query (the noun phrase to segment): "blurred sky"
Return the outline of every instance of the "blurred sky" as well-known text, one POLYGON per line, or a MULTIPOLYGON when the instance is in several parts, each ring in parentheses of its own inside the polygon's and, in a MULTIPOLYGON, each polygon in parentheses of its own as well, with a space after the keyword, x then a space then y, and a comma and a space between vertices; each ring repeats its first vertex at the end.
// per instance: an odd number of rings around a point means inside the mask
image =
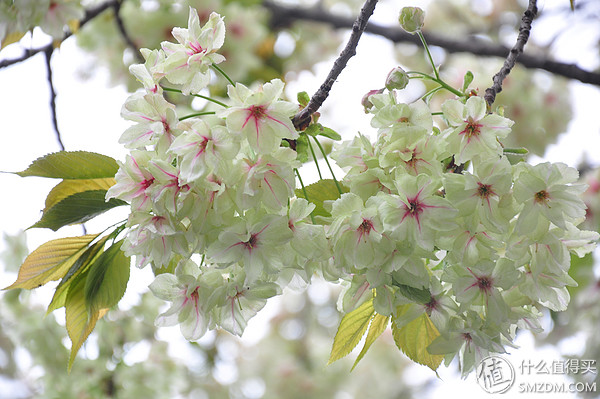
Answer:
MULTIPOLYGON (((120 110, 128 94, 122 86, 108 87, 108 72, 99 67, 90 79, 80 79, 80 67, 94 61, 88 55, 81 53, 71 39, 66 41, 52 59, 59 126, 66 149, 94 151, 122 160, 127 152, 118 142, 118 138, 129 123, 121 119, 120 110)), ((25 62, 0 70, 0 132, 3 144, 0 148, 0 171, 19 171, 24 169, 36 158, 59 150, 51 122, 48 87, 43 54, 39 54, 25 62)), ((322 110, 322 122, 349 139, 358 131, 367 134, 372 130, 359 102, 363 94, 372 89, 381 87, 386 75, 396 64, 387 54, 393 53, 391 44, 385 40, 366 34, 360 42, 357 55, 340 76, 322 110)), ((600 166, 600 120, 597 116, 600 102, 600 88, 573 82, 570 86, 573 99, 574 117, 567 134, 562 135, 557 144, 550 146, 544 159, 534 157, 533 164, 545 160, 565 162, 572 166, 578 166, 583 153, 592 165, 600 166)), ((14 234, 39 220, 46 193, 58 182, 34 177, 22 178, 12 174, 0 173, 0 232, 14 234)), ((446 368, 442 366, 439 370, 441 379, 427 396, 436 397, 453 392, 459 393, 461 398, 479 398, 486 395, 476 383, 473 374, 464 382, 455 372, 455 367, 446 368)), ((581 60, 584 67, 591 67, 598 62, 598 54, 587 57, 585 38, 598 36, 599 25, 591 34, 586 24, 580 32, 574 29, 569 34, 573 41, 564 44, 564 53, 557 54, 558 58, 570 62, 581 60)), ((524 359, 553 361, 560 358, 554 348, 535 348, 532 336, 524 333, 516 342, 523 348, 513 351, 509 359, 515 367, 524 359)), ((299 90, 314 93, 330 69, 331 63, 326 62, 315 65, 315 73, 303 72, 286 89, 292 99, 299 90)), ((51 239, 82 234, 81 227, 63 227, 58 233, 37 229, 29 230, 27 234, 30 250, 51 239)), ((128 291, 127 301, 135 301, 136 292, 144 292, 151 278, 148 267, 142 271, 135 271, 131 277, 143 282, 128 291)), ((86 224, 90 232, 98 231, 106 225, 105 219, 118 220, 127 216, 126 210, 116 210, 103 219, 93 220, 86 224)), ((381 23, 393 24, 398 11, 382 4, 376 11, 374 19, 381 23)), ((271 306, 248 327, 248 340, 259 338, 261 321, 277 310, 277 306, 271 306)), ((417 371, 405 374, 412 380, 430 377, 432 372, 422 366, 414 365, 417 371)), ((19 46, 10 46, 0 54, 3 59, 21 55, 19 46)), ((7 287, 15 276, 0 270, 0 285, 7 287)), ((536 27, 534 22, 534 37, 544 38, 551 26, 536 27)), ((574 354, 581 349, 576 337, 564 344, 574 354)), ((33 46, 46 43, 45 38, 36 36, 21 43, 33 46)), ((502 397, 524 397, 514 388, 502 397)), ((553 6, 555 2, 540 3, 543 8, 553 6)), ((555 397, 568 398, 569 394, 561 394, 555 397)), ((5 244, 0 241, 0 252, 5 244)), ((41 298, 48 294, 42 291, 41 298)), ((545 398, 555 395, 545 394, 545 398)))

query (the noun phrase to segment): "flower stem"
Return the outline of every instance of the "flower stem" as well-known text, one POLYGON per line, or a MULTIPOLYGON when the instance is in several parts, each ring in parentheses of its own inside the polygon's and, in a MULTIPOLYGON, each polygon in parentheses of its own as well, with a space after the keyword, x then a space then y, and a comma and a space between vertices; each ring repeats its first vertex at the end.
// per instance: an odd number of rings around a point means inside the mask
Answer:
MULTIPOLYGON (((192 94, 193 96, 201 98, 219 105, 225 108, 229 108, 229 106, 217 100, 213 99, 209 97, 198 94, 192 94)), ((182 90, 172 88, 162 87, 163 91, 173 92, 182 94, 182 90)))
MULTIPOLYGON (((302 191, 306 200, 309 202, 310 202, 307 192, 299 172, 297 168, 294 168, 294 170, 297 176, 301 186, 302 191)), ((311 212, 310 214, 311 220, 313 224, 316 224, 315 221, 313 213, 311 212)))
POLYGON ((431 64, 436 78, 439 80, 439 74, 435 65, 433 58, 431 54, 427 43, 420 29, 417 33, 419 37, 428 56, 429 60, 431 64))
POLYGON ((321 180, 323 179, 318 162, 312 145, 310 141, 310 139, 306 140, 308 141, 309 148, 312 154, 314 161, 319 177, 321 180))
POLYGON ((419 76, 410 77, 410 78, 427 79, 433 81, 437 83, 443 88, 460 97, 465 97, 466 95, 448 84, 438 77, 433 77, 427 74, 421 72, 415 71, 408 71, 407 74, 414 74, 419 76))
POLYGON ((216 113, 212 111, 208 111, 206 112, 200 112, 187 115, 180 118, 179 117, 179 121, 182 121, 193 117, 207 115, 213 115, 216 113))
POLYGON ((231 78, 219 67, 215 64, 211 64, 212 68, 219 72, 219 73, 225 77, 232 86, 235 86, 235 84, 231 78))
POLYGON ((329 169, 335 184, 337 188, 340 195, 343 194, 343 193, 339 184, 336 178, 325 151, 321 144, 316 137, 313 136, 313 138, 320 150, 323 155, 327 165, 329 169))

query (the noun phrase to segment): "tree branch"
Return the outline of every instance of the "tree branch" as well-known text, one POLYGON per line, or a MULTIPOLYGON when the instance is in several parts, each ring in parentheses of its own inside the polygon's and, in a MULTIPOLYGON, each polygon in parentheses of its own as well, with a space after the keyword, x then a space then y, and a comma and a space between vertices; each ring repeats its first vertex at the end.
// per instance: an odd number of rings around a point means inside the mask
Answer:
MULTIPOLYGON (((348 28, 353 24, 351 19, 334 15, 321 9, 284 6, 265 0, 262 5, 272 13, 271 21, 277 27, 285 27, 299 20, 325 23, 335 28, 348 28)), ((444 48, 448 53, 469 53, 479 56, 493 56, 505 58, 510 49, 504 46, 490 43, 474 38, 462 41, 450 39, 446 37, 430 33, 423 32, 428 44, 444 48)), ((582 69, 576 65, 557 62, 541 56, 534 56, 527 54, 523 54, 518 58, 518 63, 527 68, 535 68, 545 70, 556 75, 586 83, 600 86, 600 73, 591 72, 582 69)), ((416 45, 421 45, 418 36, 408 34, 400 28, 387 27, 370 22, 364 31, 384 37, 395 43, 412 43, 416 45)))
POLYGON ((489 88, 485 90, 484 98, 488 106, 489 110, 496 98, 496 95, 502 91, 502 84, 504 80, 511 71, 515 65, 518 57, 522 54, 525 46, 529 38, 531 29, 532 22, 537 14, 536 0, 529 0, 529 5, 522 18, 516 43, 510 51, 500 71, 493 76, 493 85, 489 88))
POLYGON ((316 112, 327 98, 332 87, 337 78, 346 66, 349 59, 356 54, 356 48, 363 32, 367 26, 368 20, 373 13, 378 0, 366 0, 365 3, 352 27, 352 33, 348 42, 334 63, 333 66, 324 82, 313 96, 308 104, 304 109, 297 113, 293 119, 293 124, 297 129, 302 130, 310 123, 311 116, 316 112))
MULTIPOLYGON (((54 47, 52 42, 44 46, 33 49, 27 49, 21 57, 0 61, 0 69, 26 60, 41 52, 45 53, 54 47)), ((83 27, 88 22, 103 12, 107 9, 115 7, 115 4, 119 4, 117 0, 110 0, 98 6, 86 10, 85 15, 79 22, 79 28, 83 27)), ((70 37, 74 33, 70 32, 67 32, 60 41, 61 42, 70 37)))
POLYGON ((121 1, 117 1, 113 6, 115 21, 117 25, 119 31, 122 37, 126 44, 134 53, 135 57, 137 61, 142 63, 145 61, 142 56, 138 48, 128 34, 126 30, 122 19, 120 16, 120 9, 122 4, 121 1))
POLYGON ((61 151, 65 151, 65 147, 62 141, 60 132, 58 126, 57 120, 56 103, 56 94, 53 83, 52 74, 51 59, 54 49, 52 46, 44 52, 45 56, 47 75, 47 80, 49 85, 50 93, 50 106, 52 118, 53 125, 56 136, 57 141, 61 150, 61 151))

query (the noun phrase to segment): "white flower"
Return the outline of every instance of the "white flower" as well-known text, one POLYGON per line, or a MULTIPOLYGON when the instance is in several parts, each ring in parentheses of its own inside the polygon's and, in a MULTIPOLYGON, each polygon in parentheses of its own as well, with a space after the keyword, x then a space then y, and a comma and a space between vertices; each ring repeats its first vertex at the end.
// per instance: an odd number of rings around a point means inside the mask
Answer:
POLYGON ((162 48, 166 55, 164 62, 159 70, 171 83, 182 85, 181 89, 184 94, 197 93, 208 85, 210 78, 209 66, 223 62, 225 58, 215 52, 223 45, 225 33, 225 26, 222 17, 215 13, 211 14, 208 21, 204 26, 200 27, 199 18, 196 10, 190 7, 188 28, 174 28, 172 34, 179 43, 162 42, 162 48))
POLYGON ((510 131, 513 121, 495 114, 487 114, 485 100, 480 97, 474 96, 469 98, 465 104, 457 100, 448 100, 442 106, 443 113, 451 127, 446 131, 445 136, 449 144, 451 152, 455 154, 455 163, 461 164, 478 157, 485 159, 489 157, 502 155, 502 148, 498 140, 505 137, 510 131))
POLYGON ((290 119, 298 110, 298 105, 279 99, 283 91, 284 84, 280 79, 275 79, 270 82, 266 83, 256 92, 239 83, 228 87, 228 95, 233 102, 233 106, 223 111, 219 115, 226 118, 227 127, 234 133, 241 133, 247 140, 253 150, 261 154, 270 153, 280 146, 282 138, 296 139, 298 134, 290 119))
POLYGON ((172 303, 169 309, 158 316, 155 322, 156 326, 169 326, 180 324, 181 333, 187 340, 196 340, 203 336, 210 322, 210 314, 206 310, 205 299, 209 293, 202 286, 202 278, 200 268, 193 262, 189 260, 184 260, 179 263, 174 274, 166 273, 158 275, 149 287, 153 294, 157 297, 172 303))
POLYGON ((577 224, 582 221, 585 215, 585 205, 579 196, 587 187, 583 184, 576 184, 578 173, 576 169, 569 167, 563 163, 551 163, 547 162, 534 166, 523 163, 519 163, 513 190, 515 199, 523 205, 518 219, 516 228, 519 233, 524 235, 532 233, 537 237, 544 234, 548 229, 550 222, 563 229, 567 229, 566 222, 577 224))

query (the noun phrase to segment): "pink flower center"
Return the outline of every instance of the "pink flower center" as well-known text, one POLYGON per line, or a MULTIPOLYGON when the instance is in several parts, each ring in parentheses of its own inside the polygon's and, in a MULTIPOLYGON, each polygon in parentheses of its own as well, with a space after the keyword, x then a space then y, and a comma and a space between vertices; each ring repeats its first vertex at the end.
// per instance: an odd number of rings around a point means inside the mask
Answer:
POLYGON ((265 118, 267 115, 266 111, 266 107, 263 105, 254 105, 249 108, 250 116, 250 117, 255 119, 258 120, 265 118))
POLYGON ((248 240, 242 244, 250 251, 257 245, 258 239, 258 234, 252 234, 248 240))
POLYGON ((366 219, 363 219, 363 221, 359 226, 357 230, 362 234, 369 234, 371 230, 373 227, 373 225, 371 221, 366 219))
POLYGON ((470 118, 469 119, 464 129, 460 134, 464 134, 467 138, 467 141, 470 142, 471 138, 480 136, 480 129, 483 125, 477 123, 470 118))
POLYGON ((356 231, 357 231, 358 235, 358 243, 362 240, 364 236, 368 236, 370 232, 373 228, 373 224, 370 220, 366 219, 363 218, 363 222, 359 225, 356 231))
POLYGON ((407 168, 411 169, 416 173, 414 174, 418 174, 418 171, 419 163, 423 162, 421 163, 430 164, 425 159, 421 158, 419 158, 419 156, 422 152, 423 151, 418 151, 416 147, 415 149, 412 150, 412 156, 410 160, 406 161, 404 161, 407 167, 407 168))
POLYGON ((432 311, 437 309, 439 303, 438 303, 437 299, 432 296, 430 301, 424 305, 428 314, 431 314, 432 311))
POLYGON ((477 182, 478 186, 477 193, 478 196, 483 199, 487 199, 491 196, 497 195, 492 189, 492 185, 482 184, 481 182, 477 182))
POLYGON ((539 204, 543 204, 547 205, 547 203, 550 198, 550 196, 548 192, 544 190, 537 192, 534 196, 534 202, 539 204))
POLYGON ((151 179, 146 179, 141 182, 140 181, 140 185, 144 190, 146 189, 152 185, 154 181, 154 178, 149 178, 151 179))
POLYGON ((416 198, 414 199, 409 201, 409 207, 407 207, 407 212, 405 212, 411 215, 409 216, 418 217, 424 210, 424 208, 422 204, 416 198))
POLYGON ((488 276, 485 276, 477 278, 477 285, 480 290, 481 291, 487 294, 489 294, 493 286, 491 278, 487 277, 488 276))
POLYGON ((191 42, 190 41, 189 46, 192 50, 191 54, 188 52, 189 56, 190 55, 201 53, 205 51, 204 50, 200 44, 196 42, 191 42))

